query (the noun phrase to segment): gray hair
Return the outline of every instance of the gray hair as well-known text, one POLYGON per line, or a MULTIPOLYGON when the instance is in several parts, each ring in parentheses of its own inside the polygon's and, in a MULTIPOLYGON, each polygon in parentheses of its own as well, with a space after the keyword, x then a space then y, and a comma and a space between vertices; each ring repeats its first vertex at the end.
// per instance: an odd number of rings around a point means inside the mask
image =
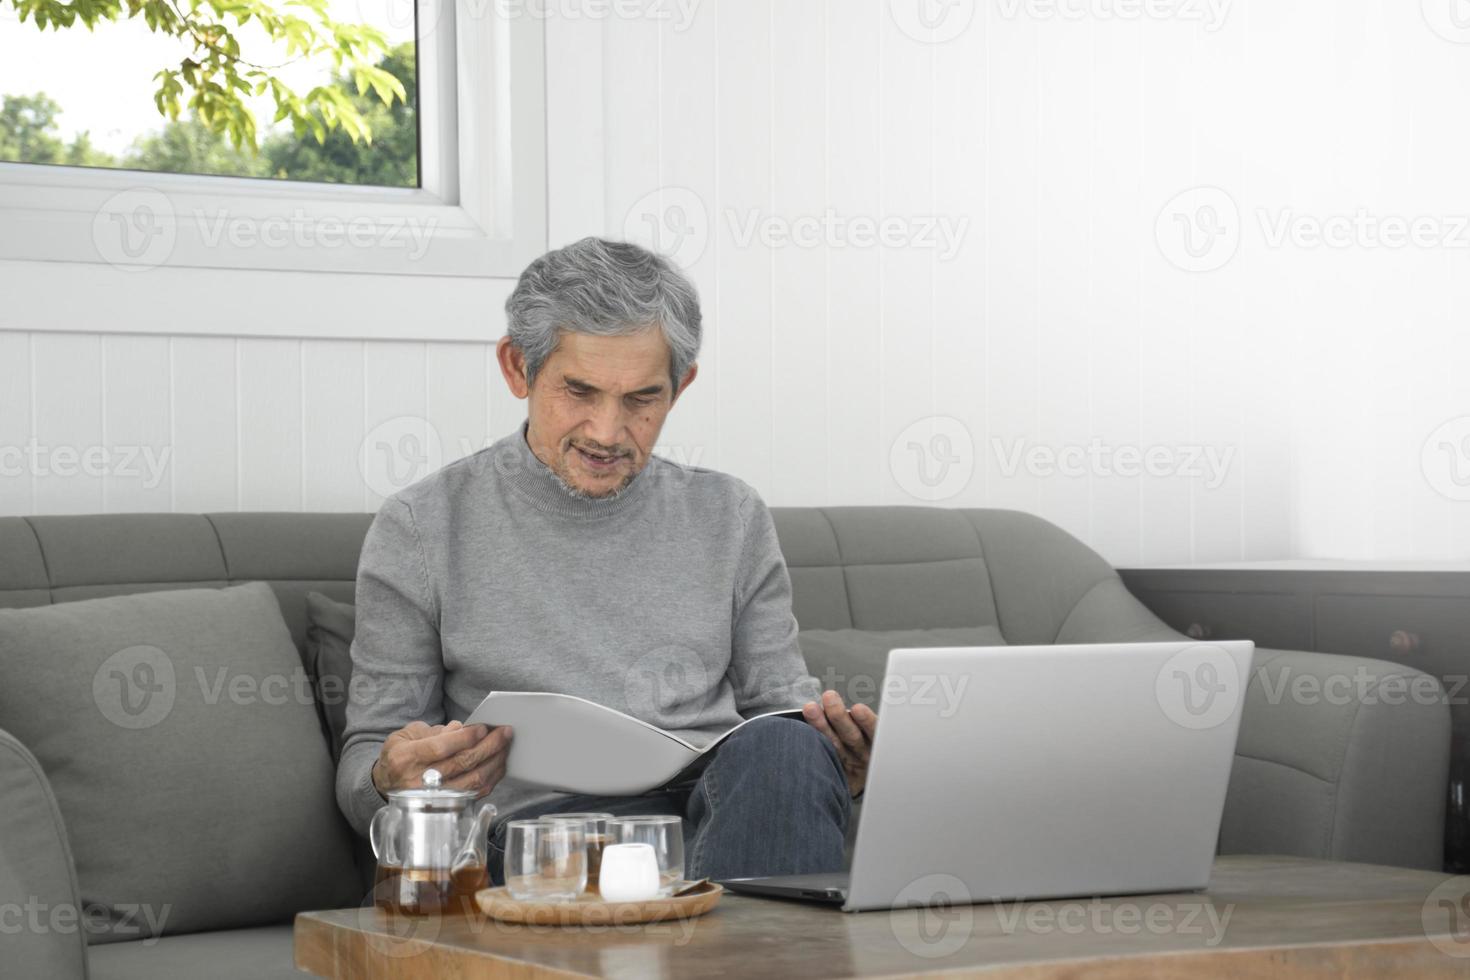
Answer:
POLYGON ((687 277, 665 258, 635 244, 588 237, 535 259, 524 271, 506 303, 509 339, 524 354, 528 383, 532 381, 556 348, 562 331, 605 336, 627 335, 655 327, 660 328, 671 352, 671 392, 677 394, 679 382, 698 355, 701 338, 701 316, 697 292, 687 277))

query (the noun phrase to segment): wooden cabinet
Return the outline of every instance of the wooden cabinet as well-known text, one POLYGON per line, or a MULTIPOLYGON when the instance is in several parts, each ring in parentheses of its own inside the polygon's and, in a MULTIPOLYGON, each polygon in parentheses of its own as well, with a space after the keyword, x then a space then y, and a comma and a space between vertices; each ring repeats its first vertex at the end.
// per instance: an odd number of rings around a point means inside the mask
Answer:
POLYGON ((1463 674, 1467 665, 1466 654, 1470 652, 1470 597, 1341 594, 1325 594, 1316 598, 1316 619, 1318 642, 1323 650, 1408 663, 1432 673, 1457 671, 1463 674))
POLYGON ((1310 598, 1298 594, 1262 591, 1218 591, 1172 588, 1141 588, 1128 581, 1130 589, 1157 615, 1174 628, 1197 639, 1253 639, 1259 646, 1292 649, 1308 649, 1311 642, 1310 598))
POLYGON ((1470 873, 1470 682, 1470 569, 1387 568, 1334 563, 1284 562, 1253 566, 1216 566, 1119 569, 1128 589, 1171 627, 1201 639, 1250 639, 1263 648, 1313 651, 1358 656, 1407 664, 1439 678, 1449 695, 1454 729, 1447 809, 1445 869, 1457 874, 1470 873))

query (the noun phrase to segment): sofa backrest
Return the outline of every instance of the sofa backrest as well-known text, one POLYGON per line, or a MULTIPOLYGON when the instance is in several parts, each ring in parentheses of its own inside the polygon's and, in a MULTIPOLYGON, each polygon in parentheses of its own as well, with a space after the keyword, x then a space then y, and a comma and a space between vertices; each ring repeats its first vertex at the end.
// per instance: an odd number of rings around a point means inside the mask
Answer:
POLYGON ((224 513, 220 514, 126 514, 0 518, 0 607, 30 606, 144 591, 223 586, 258 580, 267 581, 275 591, 297 647, 304 646, 306 627, 305 594, 313 590, 343 601, 352 602, 359 553, 373 515, 321 513, 224 513))
POLYGON ((1105 559, 1068 532, 1037 515, 1008 509, 885 506, 771 508, 793 585, 793 608, 801 629, 909 630, 948 627, 997 626, 1008 644, 1172 640, 1182 638, 1134 598, 1105 559))
MULTIPOLYGON (((1106 561, 1066 531, 1032 514, 1001 509, 955 509, 926 506, 852 506, 844 507, 776 507, 771 510, 793 583, 795 615, 802 629, 895 630, 996 625, 1010 644, 1174 638, 1178 636, 1131 597, 1106 561)), ((305 593, 315 590, 341 601, 352 602, 359 553, 373 515, 350 513, 222 513, 218 514, 127 514, 0 518, 0 607, 29 606, 149 590, 220 586, 261 579, 274 587, 293 638, 302 646, 306 632, 305 593)))

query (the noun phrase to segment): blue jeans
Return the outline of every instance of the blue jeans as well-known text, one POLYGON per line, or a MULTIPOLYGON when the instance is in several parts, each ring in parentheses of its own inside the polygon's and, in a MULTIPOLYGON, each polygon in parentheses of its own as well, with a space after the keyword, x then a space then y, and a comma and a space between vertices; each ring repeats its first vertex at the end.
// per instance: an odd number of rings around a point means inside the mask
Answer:
MULTIPOLYGON (((844 843, 851 805, 846 779, 833 746, 805 721, 771 716, 747 724, 718 747, 694 786, 635 797, 568 796, 543 806, 529 806, 507 815, 507 819, 524 819, 560 812, 609 812, 615 815, 668 814, 682 816, 685 848, 685 877, 692 880, 835 871, 844 867, 844 843)), ((498 821, 491 834, 489 861, 493 883, 503 884, 504 821, 498 821)))

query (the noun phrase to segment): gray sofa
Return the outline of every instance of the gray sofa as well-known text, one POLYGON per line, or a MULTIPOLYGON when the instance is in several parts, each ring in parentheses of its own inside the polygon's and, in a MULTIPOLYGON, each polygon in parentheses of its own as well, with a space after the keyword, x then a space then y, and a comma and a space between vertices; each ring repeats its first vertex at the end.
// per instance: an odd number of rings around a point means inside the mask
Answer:
MULTIPOLYGON (((1016 511, 917 507, 773 508, 794 588, 794 605, 809 663, 851 650, 852 670, 836 663, 837 675, 870 669, 889 644, 980 642, 1023 644, 1181 638, 1130 595, 1107 562, 1073 537, 1042 519, 1016 511)), ((1440 864, 1450 730, 1445 704, 1372 696, 1380 684, 1423 677, 1397 664, 1312 653, 1258 649, 1220 836, 1220 851, 1287 854, 1430 868, 1440 864), (1283 681, 1305 677, 1324 681, 1345 676, 1368 679, 1349 699, 1295 696, 1283 681)), ((293 639, 304 650, 307 631, 305 595, 311 590, 351 602, 359 550, 370 514, 211 514, 0 518, 0 607, 36 606, 125 593, 266 581, 274 589, 293 639)), ((293 976, 290 922, 276 925, 167 936, 155 942, 115 942, 88 947, 79 930, 29 929, 0 936, 1 958, 16 976, 119 978, 293 976)), ((40 766, 26 747, 0 730, 0 909, 36 902, 54 908, 81 901, 64 821, 40 766)), ((195 828, 161 828, 164 832, 193 833, 195 828)))

